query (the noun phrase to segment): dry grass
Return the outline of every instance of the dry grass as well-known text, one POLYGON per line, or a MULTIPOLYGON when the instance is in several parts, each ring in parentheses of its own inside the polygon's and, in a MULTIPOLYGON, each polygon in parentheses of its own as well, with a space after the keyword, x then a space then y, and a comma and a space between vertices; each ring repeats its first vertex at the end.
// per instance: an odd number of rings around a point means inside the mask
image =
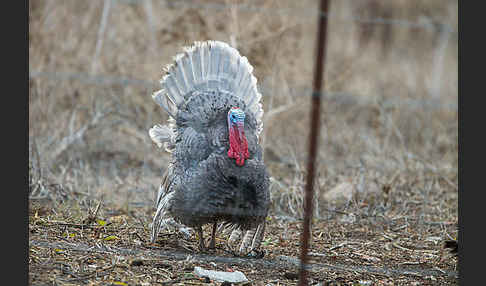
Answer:
MULTIPOLYGON (((264 98, 265 117, 264 128, 265 159, 272 177, 272 208, 265 249, 270 260, 282 255, 298 256, 298 227, 292 219, 301 217, 306 160, 310 85, 312 78, 317 1, 247 1, 242 4, 237 1, 194 1, 113 1, 103 22, 103 1, 45 1, 29 1, 29 63, 31 71, 68 72, 78 75, 68 80, 56 80, 54 75, 34 77, 29 81, 29 113, 31 213, 29 225, 31 240, 63 241, 64 231, 77 231, 77 227, 58 225, 56 220, 80 225, 101 198, 104 202, 97 217, 105 219, 122 214, 127 217, 127 224, 110 232, 123 238, 109 243, 130 248, 147 239, 156 187, 170 157, 150 142, 147 131, 154 123, 164 123, 168 116, 149 98, 164 67, 181 48, 197 40, 223 40, 237 47, 254 67, 264 98), (100 75, 145 80, 142 84, 106 83, 100 75), (90 74, 100 82, 88 82, 82 74, 90 74)), ((441 242, 457 237, 458 149, 457 1, 369 1, 332 1, 329 22, 325 84, 327 95, 323 101, 315 215, 314 239, 311 252, 333 253, 317 262, 348 265, 405 266, 408 261, 415 269, 440 269, 454 272, 456 258, 442 259, 441 242), (337 202, 325 201, 324 194, 343 182, 350 182, 355 190, 351 199, 337 202), (415 28, 405 23, 379 25, 357 20, 387 18, 429 24, 432 28, 415 28), (438 23, 448 24, 454 32, 441 34, 438 23), (344 242, 343 248, 330 249, 344 242)), ((30 263, 31 283, 65 280, 68 274, 51 265, 59 256, 47 248, 31 246, 30 263)), ((158 282, 182 277, 171 267, 173 278, 150 278, 149 268, 127 268, 131 271, 107 281, 158 282), (147 275, 147 279, 129 280, 127 274, 147 275)), ((430 273, 436 280, 423 276, 403 275, 381 281, 407 284, 413 280, 428 284, 457 283, 457 279, 430 273)), ((380 276, 327 270, 326 277, 339 283, 369 279, 380 285, 380 276)), ((295 284, 270 271, 259 272, 249 267, 242 269, 256 282, 295 284)), ((73 240, 89 244, 104 242, 99 232, 91 240, 79 239, 79 232, 73 240)), ((157 246, 164 249, 184 248, 168 241, 157 246)), ((70 272, 82 271, 68 261, 70 255, 65 255, 70 272)), ((328 281, 314 272, 313 281, 328 281)), ((105 283, 92 277, 86 280, 95 284, 105 283)))

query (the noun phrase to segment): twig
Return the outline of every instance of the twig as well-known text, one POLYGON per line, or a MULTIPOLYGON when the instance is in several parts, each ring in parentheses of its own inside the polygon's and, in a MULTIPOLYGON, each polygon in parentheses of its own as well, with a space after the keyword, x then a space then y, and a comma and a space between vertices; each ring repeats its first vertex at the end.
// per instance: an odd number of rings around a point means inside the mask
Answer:
MULTIPOLYGON (((83 224, 69 223, 57 221, 50 221, 51 224, 46 224, 46 226, 65 226, 77 228, 82 229, 98 229, 102 226, 97 225, 87 224, 83 224)), ((111 223, 107 223, 107 225, 103 226, 102 227, 109 231, 120 231, 125 229, 126 228, 112 227, 106 227, 111 223)), ((135 229, 144 230, 143 228, 135 226, 130 226, 130 229, 135 229)), ((166 234, 169 235, 173 235, 171 232, 170 234, 166 234)))
MULTIPOLYGON (((116 267, 116 263, 99 271, 95 271, 89 274, 88 274, 81 276, 76 277, 78 278, 67 279, 63 280, 67 282, 80 281, 88 279, 95 277, 99 275, 103 276, 109 273, 106 272, 110 272, 116 267)), ((73 276, 75 276, 74 274, 73 276)))
POLYGON ((340 248, 346 245, 347 245, 348 242, 342 242, 344 243, 340 243, 339 245, 334 246, 329 249, 329 251, 336 250, 334 249, 340 248))
POLYGON ((406 265, 418 265, 422 263, 423 262, 415 261, 407 261, 397 264, 401 266, 406 265))
POLYGON ((91 72, 95 72, 97 67, 98 60, 99 54, 100 54, 103 42, 104 34, 106 27, 108 17, 112 2, 112 0, 105 0, 104 3, 101 21, 98 33, 96 45, 95 52, 92 62, 91 68, 91 72))
POLYGON ((97 216, 101 205, 103 201, 103 197, 101 197, 101 199, 98 204, 95 211, 93 216, 94 218, 95 220, 97 216))
POLYGON ((396 231, 404 229, 408 227, 410 225, 407 224, 403 224, 405 225, 402 225, 398 227, 392 229, 392 231, 396 231))
POLYGON ((36 160, 37 178, 36 178, 37 180, 41 179, 43 174, 42 175, 41 160, 40 154, 38 150, 38 146, 36 141, 35 138, 36 137, 35 134, 32 138, 32 148, 35 154, 36 160))
POLYGON ((433 58, 433 70, 431 74, 433 78, 432 80, 431 97, 440 97, 441 81, 441 77, 442 77, 445 53, 448 45, 450 35, 449 31, 442 26, 439 26, 439 46, 436 51, 433 58))
POLYGON ((94 212, 91 213, 90 209, 88 209, 88 214, 86 218, 83 221, 84 224, 89 224, 95 221, 97 217, 99 210, 103 201, 103 197, 101 197, 101 199, 97 205, 97 206, 94 212))
POLYGON ((446 272, 438 267, 437 266, 433 268, 433 269, 438 271, 442 273, 442 274, 446 274, 446 272))
POLYGON ((444 226, 453 225, 457 224, 457 222, 449 221, 443 221, 445 222, 437 221, 438 222, 430 221, 422 221, 422 219, 420 218, 409 217, 405 216, 400 216, 402 217, 398 217, 390 219, 390 221, 394 221, 402 219, 408 220, 421 221, 419 222, 427 225, 431 225, 444 226))
POLYGON ((147 23, 149 28, 150 34, 150 42, 151 40, 150 49, 152 54, 155 55, 155 54, 157 50, 157 35, 155 31, 155 27, 153 11, 152 0, 145 0, 143 4, 147 18, 147 23))

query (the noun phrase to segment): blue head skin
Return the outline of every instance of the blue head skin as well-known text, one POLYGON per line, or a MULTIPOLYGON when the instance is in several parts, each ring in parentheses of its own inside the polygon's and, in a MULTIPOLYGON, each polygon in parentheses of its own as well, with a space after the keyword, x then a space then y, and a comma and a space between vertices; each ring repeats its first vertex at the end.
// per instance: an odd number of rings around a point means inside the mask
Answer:
POLYGON ((234 107, 230 109, 228 113, 228 121, 229 125, 231 123, 236 125, 240 125, 244 124, 245 114, 240 108, 234 107))

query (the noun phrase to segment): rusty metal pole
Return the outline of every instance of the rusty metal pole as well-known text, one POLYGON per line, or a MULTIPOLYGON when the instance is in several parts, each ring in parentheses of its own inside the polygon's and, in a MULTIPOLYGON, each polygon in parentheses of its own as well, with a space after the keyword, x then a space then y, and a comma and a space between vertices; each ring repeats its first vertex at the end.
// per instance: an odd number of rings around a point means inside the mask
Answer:
POLYGON ((309 144, 309 152, 306 183, 304 207, 304 214, 303 231, 301 237, 301 254, 300 261, 301 261, 299 277, 299 286, 307 285, 308 275, 306 268, 308 257, 308 253, 310 234, 310 226, 313 210, 313 206, 312 201, 314 194, 315 161, 317 154, 317 141, 319 136, 320 122, 320 113, 321 87, 323 80, 323 76, 325 57, 327 21, 329 0, 321 0, 318 16, 318 34, 316 50, 317 57, 316 58, 314 74, 311 113, 311 130, 309 144))

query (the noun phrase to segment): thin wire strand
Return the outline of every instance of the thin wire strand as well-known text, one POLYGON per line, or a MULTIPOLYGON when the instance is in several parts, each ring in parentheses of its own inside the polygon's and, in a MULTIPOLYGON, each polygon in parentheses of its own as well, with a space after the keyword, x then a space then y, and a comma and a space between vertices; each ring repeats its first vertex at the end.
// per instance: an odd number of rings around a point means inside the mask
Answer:
MULTIPOLYGON (((302 19, 308 20, 313 19, 319 15, 335 21, 344 22, 353 22, 365 24, 391 25, 412 28, 419 28, 435 30, 444 30, 450 33, 458 33, 450 25, 431 21, 415 22, 406 19, 388 18, 383 18, 379 17, 375 18, 367 18, 350 16, 346 17, 339 16, 334 16, 330 13, 319 12, 317 9, 303 8, 290 8, 270 9, 258 7, 247 3, 233 4, 212 2, 206 2, 202 3, 196 0, 180 0, 176 1, 172 0, 160 0, 173 7, 180 7, 189 5, 193 8, 201 8, 209 10, 225 10, 234 9, 242 11, 272 14, 283 14, 287 13, 302 16, 302 19)), ((121 3, 135 5, 143 4, 144 0, 113 0, 121 3)), ((347 0, 351 2, 355 0, 347 0)))
MULTIPOLYGON (((343 104, 358 105, 363 106, 373 104, 378 101, 385 107, 399 106, 404 108, 408 108, 414 110, 424 109, 433 110, 441 110, 458 111, 457 101, 445 102, 439 98, 434 97, 413 99, 412 98, 390 97, 382 98, 378 96, 362 96, 344 91, 336 91, 334 92, 326 92, 322 95, 324 100, 335 102, 343 104)), ((146 88, 153 92, 160 84, 156 81, 151 81, 127 77, 113 75, 93 74, 77 72, 58 72, 29 70, 29 79, 44 78, 55 81, 66 81, 73 80, 87 84, 103 86, 112 86, 116 85, 127 86, 137 86, 146 88)), ((290 91, 293 97, 306 97, 311 96, 312 92, 311 87, 291 87, 290 91)), ((262 92, 262 97, 268 97, 272 90, 272 85, 262 82, 258 85, 262 92)))

